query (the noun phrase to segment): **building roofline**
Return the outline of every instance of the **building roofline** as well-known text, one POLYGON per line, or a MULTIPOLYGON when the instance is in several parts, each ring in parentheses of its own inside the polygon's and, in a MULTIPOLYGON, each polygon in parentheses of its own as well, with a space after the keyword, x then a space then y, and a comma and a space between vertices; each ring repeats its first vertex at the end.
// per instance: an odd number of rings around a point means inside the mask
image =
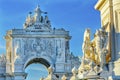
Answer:
POLYGON ((95 6, 94 8, 97 10, 100 10, 100 8, 105 1, 106 0, 98 0, 98 1, 95 6))

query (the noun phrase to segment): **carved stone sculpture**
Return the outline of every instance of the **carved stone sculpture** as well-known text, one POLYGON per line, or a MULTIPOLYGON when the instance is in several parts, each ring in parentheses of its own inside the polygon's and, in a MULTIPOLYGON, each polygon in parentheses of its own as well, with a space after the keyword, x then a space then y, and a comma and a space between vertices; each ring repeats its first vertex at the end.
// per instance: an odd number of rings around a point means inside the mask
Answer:
POLYGON ((80 68, 81 67, 82 70, 84 67, 84 70, 90 70, 91 68, 90 64, 89 66, 90 62, 94 62, 95 64, 95 55, 96 57, 95 52, 94 45, 93 44, 90 40, 90 30, 88 29, 86 29, 84 35, 84 39, 82 47, 83 52, 83 56, 81 64, 80 68))
POLYGON ((96 51, 99 57, 99 61, 100 63, 99 64, 101 68, 102 69, 106 63, 106 54, 108 53, 107 46, 107 36, 106 32, 102 29, 99 30, 98 29, 95 35, 96 47, 96 51))
POLYGON ((64 74, 61 79, 62 80, 66 80, 67 78, 64 74))
POLYGON ((84 35, 84 39, 82 47, 83 55, 84 53, 84 58, 89 58, 90 56, 90 30, 88 29, 86 29, 84 35))
POLYGON ((94 39, 91 41, 90 38, 90 30, 88 29, 86 29, 84 35, 84 39, 82 48, 83 52, 84 56, 83 54, 81 65, 80 65, 78 74, 80 78, 83 76, 84 76, 83 78, 86 76, 88 76, 92 73, 94 73, 94 75, 100 74, 101 72, 102 71, 107 70, 106 65, 108 60, 106 56, 108 54, 107 43, 108 45, 107 40, 108 40, 107 33, 103 30, 105 29, 100 29, 96 31, 94 39))
POLYGON ((75 67, 72 69, 72 72, 73 76, 69 79, 71 80, 77 80, 77 69, 75 67))
POLYGON ((49 73, 47 77, 47 78, 44 79, 46 80, 59 80, 57 78, 53 73, 53 67, 51 65, 48 69, 48 73, 49 73))

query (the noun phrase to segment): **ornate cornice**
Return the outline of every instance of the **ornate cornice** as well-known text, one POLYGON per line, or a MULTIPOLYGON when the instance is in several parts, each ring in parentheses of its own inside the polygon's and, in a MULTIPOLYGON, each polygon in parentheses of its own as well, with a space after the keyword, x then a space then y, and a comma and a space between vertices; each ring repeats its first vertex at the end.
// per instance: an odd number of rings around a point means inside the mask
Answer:
POLYGON ((95 6, 95 9, 99 10, 100 8, 106 0, 98 0, 98 1, 95 6))

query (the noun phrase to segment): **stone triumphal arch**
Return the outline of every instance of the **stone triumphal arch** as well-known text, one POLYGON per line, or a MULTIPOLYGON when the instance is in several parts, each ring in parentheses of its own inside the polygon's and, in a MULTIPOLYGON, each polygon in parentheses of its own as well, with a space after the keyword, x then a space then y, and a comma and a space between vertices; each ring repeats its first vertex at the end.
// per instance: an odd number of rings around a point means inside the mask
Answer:
POLYGON ((60 77, 64 74, 67 73, 68 76, 71 75, 71 69, 75 66, 79 66, 79 63, 78 58, 74 57, 71 53, 70 55, 69 45, 69 41, 71 38, 70 34, 69 36, 69 31, 64 30, 63 28, 59 29, 52 28, 50 22, 47 15, 46 16, 46 12, 41 11, 39 6, 38 5, 33 16, 31 15, 33 14, 29 13, 23 26, 25 27, 22 29, 16 29, 8 30, 5 37, 6 43, 6 55, 2 55, 0 58, 0 80, 25 80, 25 79, 27 75, 25 72, 25 68, 30 64, 32 63, 39 62, 47 67, 51 66, 55 68, 54 69, 53 73, 58 76, 60 77))

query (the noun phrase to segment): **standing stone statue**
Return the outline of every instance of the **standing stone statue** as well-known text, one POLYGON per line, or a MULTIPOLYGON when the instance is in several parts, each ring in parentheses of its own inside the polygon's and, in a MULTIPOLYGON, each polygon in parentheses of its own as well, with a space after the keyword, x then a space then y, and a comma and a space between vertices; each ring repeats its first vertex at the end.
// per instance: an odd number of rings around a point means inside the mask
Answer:
POLYGON ((82 47, 83 55, 84 53, 82 60, 81 66, 83 66, 85 70, 87 70, 91 69, 91 66, 89 66, 90 62, 96 63, 95 62, 95 50, 93 44, 90 40, 90 29, 86 29, 84 35, 84 39, 82 47))
POLYGON ((94 55, 93 56, 94 52, 93 54, 94 51, 92 51, 93 49, 91 45, 90 36, 90 29, 86 29, 84 33, 84 39, 82 47, 83 55, 81 64, 79 68, 80 69, 82 69, 79 71, 85 72, 89 71, 91 68, 91 66, 89 65, 91 61, 93 62, 93 60, 92 60, 94 55))
POLYGON ((103 68, 106 63, 106 54, 108 53, 107 48, 107 37, 106 32, 102 29, 99 30, 98 29, 95 35, 96 49, 96 51, 99 57, 99 63, 100 61, 99 65, 100 63, 100 68, 103 69, 103 68))
POLYGON ((86 29, 84 35, 84 41, 82 46, 82 50, 85 58, 89 58, 90 54, 90 30, 88 29, 86 29))

